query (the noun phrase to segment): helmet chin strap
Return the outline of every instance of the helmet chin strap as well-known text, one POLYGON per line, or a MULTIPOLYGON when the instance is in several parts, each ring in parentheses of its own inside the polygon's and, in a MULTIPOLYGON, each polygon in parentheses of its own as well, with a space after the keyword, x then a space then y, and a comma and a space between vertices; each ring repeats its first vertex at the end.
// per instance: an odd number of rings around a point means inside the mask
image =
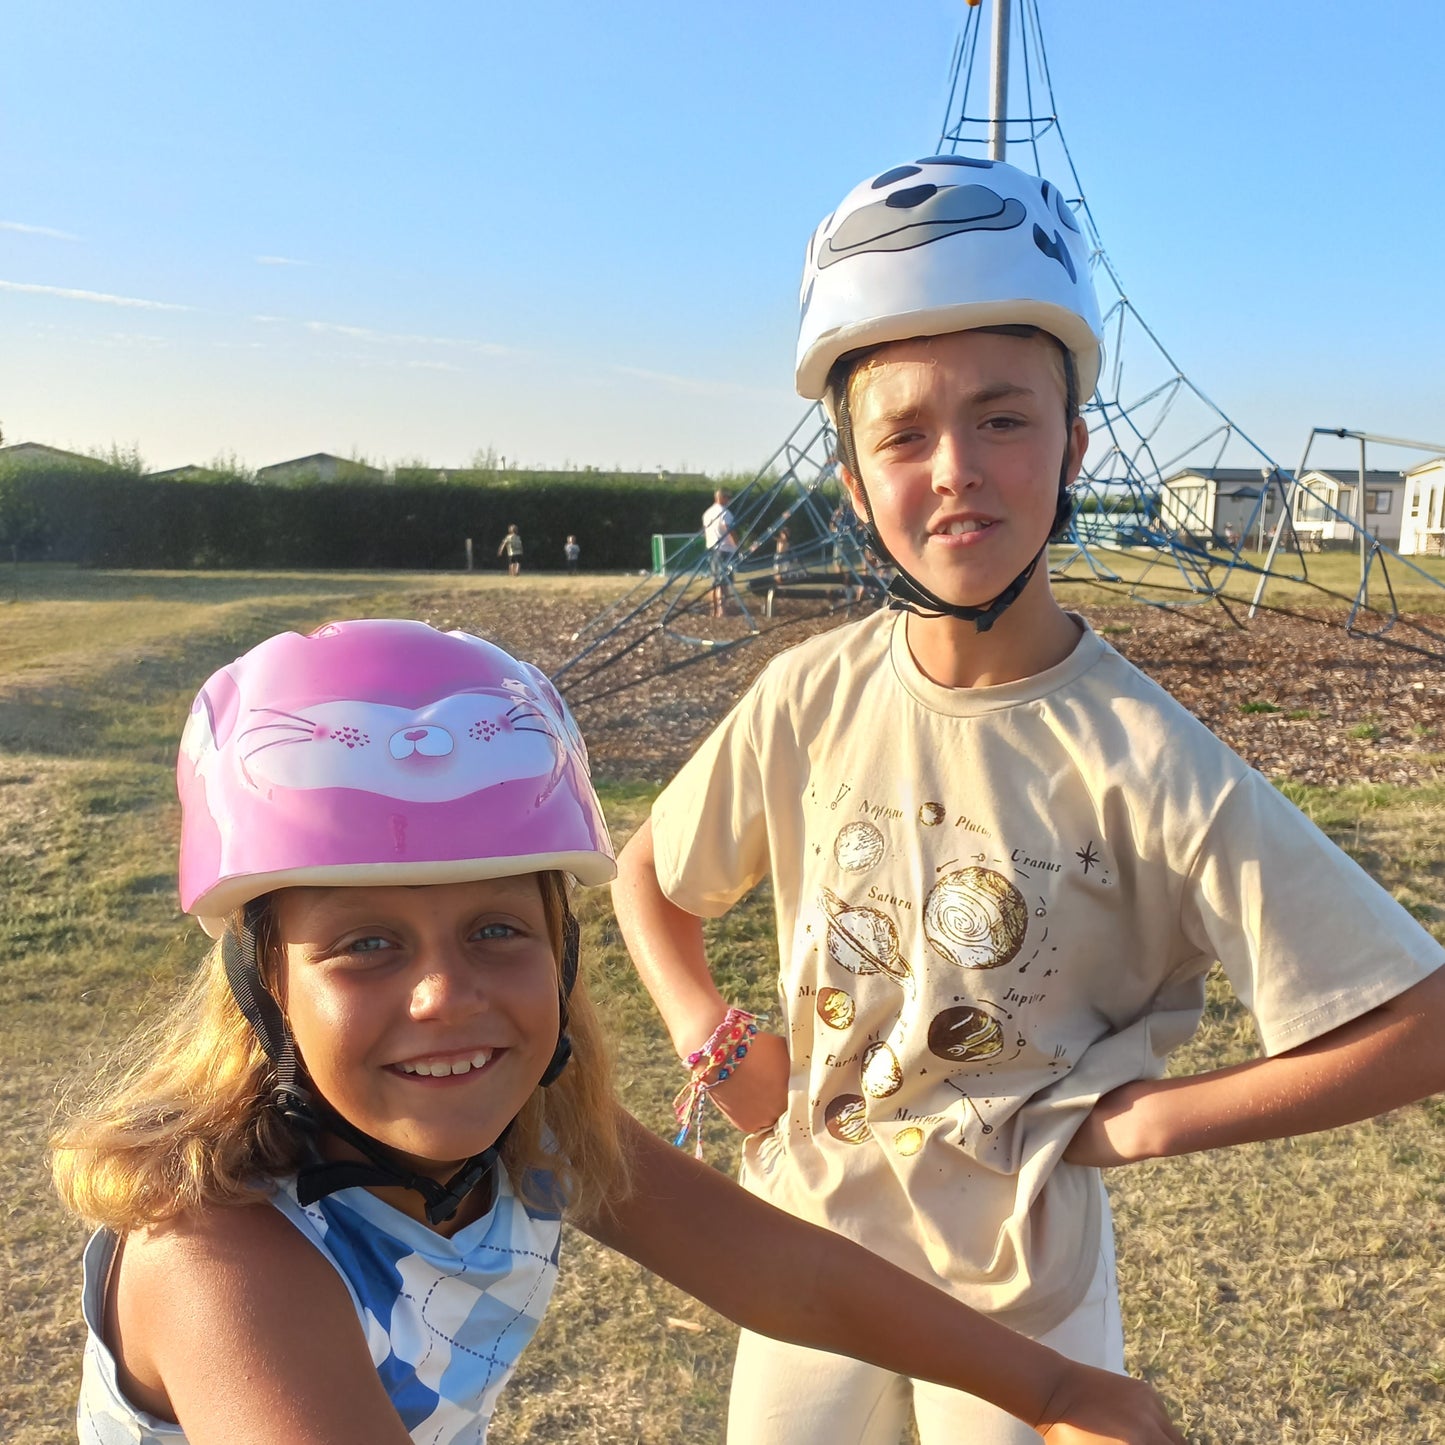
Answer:
MULTIPOLYGON (((276 1070, 269 1103, 304 1136, 309 1159, 297 1172, 297 1199, 303 1205, 350 1187, 402 1187, 422 1195, 427 1222, 433 1226, 451 1219, 471 1192, 484 1185, 492 1193, 495 1167, 514 1121, 509 1122, 491 1146, 466 1160, 445 1184, 401 1166, 391 1148, 353 1125, 300 1082, 300 1064, 293 1037, 281 1009, 262 981, 257 956, 257 929, 264 914, 264 904, 254 900, 246 905, 239 934, 227 931, 221 942, 223 964, 233 996, 276 1070), (359 1150, 365 1160, 327 1160, 321 1154, 316 1140, 326 1132, 359 1150)), ((579 927, 569 909, 564 924, 558 1039, 540 1085, 546 1088, 560 1076, 571 1056, 572 1048, 568 1032, 568 999, 576 980, 579 955, 579 927)))
MULTIPOLYGON (((894 559, 888 558, 898 570, 888 589, 888 595, 896 606, 925 617, 948 616, 973 623, 979 634, 989 632, 997 620, 1021 594, 1031 578, 1043 553, 1042 549, 1006 589, 985 606, 973 607, 948 603, 920 583, 900 567, 894 559)), ((877 534, 871 526, 867 529, 873 535, 876 551, 877 534)))

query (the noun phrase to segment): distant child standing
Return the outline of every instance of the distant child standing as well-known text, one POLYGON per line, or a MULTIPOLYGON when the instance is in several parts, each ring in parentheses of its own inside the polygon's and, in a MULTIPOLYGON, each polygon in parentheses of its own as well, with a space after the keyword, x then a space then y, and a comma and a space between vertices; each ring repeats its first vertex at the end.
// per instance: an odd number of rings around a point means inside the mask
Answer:
MULTIPOLYGON (((622 932, 682 1056, 697 1048, 729 1006, 710 973, 700 920, 724 914, 761 879, 771 878, 776 909, 781 1036, 765 1035, 710 1096, 743 1132, 745 1187, 792 1213, 839 1230, 956 1297, 1083 1362, 1119 1370, 1124 1355, 1103 1167, 1332 1127, 1379 1113, 1445 1087, 1445 950, 1271 786, 1052 596, 1046 546, 1064 531, 1089 434, 1078 413, 1100 374, 1102 331, 1084 241, 1065 199, 1050 183, 1001 163, 948 155, 898 166, 860 184, 813 235, 804 276, 796 381, 803 396, 824 399, 836 424, 841 478, 872 550, 895 571, 893 607, 779 655, 663 793, 622 856, 614 896, 622 932), (1169 1054, 1195 1031, 1216 960, 1256 1019, 1267 1058, 1192 1078, 1161 1079, 1169 1054)), ((728 1438, 740 1445, 894 1445, 911 1412, 923 1441, 1021 1442, 1033 1437, 987 1403, 942 1394, 914 1377, 743 1334, 735 1369, 728 1438)))
POLYGON ((514 577, 520 575, 523 553, 523 542, 516 524, 510 524, 497 550, 497 556, 506 556, 509 575, 514 577))
POLYGON ((580 546, 577 542, 575 535, 569 534, 564 545, 564 555, 567 573, 572 574, 577 573, 580 556, 580 546))
MULTIPOLYGON (((561 1215, 751 1327, 985 1392, 1061 1445, 1183 1445, 1147 1387, 1077 1366, 1002 1329, 849 1243, 770 1208, 645 1130, 617 1107, 580 963, 567 877, 597 885, 613 876, 613 856, 579 734, 555 689, 538 670, 477 638, 404 621, 366 620, 271 638, 211 678, 195 701, 179 754, 182 904, 217 942, 189 991, 142 1036, 56 1143, 55 1179, 67 1204, 100 1227, 84 1253, 86 1344, 78 1422, 81 1444, 481 1445, 498 1395, 547 1306, 559 1262, 561 1215)), ((747 1054, 743 1031, 719 1036, 725 1056, 747 1054)))

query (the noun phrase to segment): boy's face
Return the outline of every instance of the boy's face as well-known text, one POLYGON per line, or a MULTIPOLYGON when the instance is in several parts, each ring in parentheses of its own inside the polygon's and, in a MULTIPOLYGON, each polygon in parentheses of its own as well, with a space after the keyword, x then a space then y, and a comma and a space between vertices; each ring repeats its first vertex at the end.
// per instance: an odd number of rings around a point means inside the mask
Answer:
POLYGON ((1054 340, 1044 335, 1021 337, 974 330, 888 344, 862 363, 851 380, 849 397, 856 454, 867 496, 851 474, 843 474, 857 512, 870 519, 886 547, 905 570, 944 600, 962 606, 983 606, 1005 589, 1044 545, 1054 521, 1062 464, 1070 481, 1077 475, 1089 436, 1081 419, 1068 426, 1062 357, 1054 340))

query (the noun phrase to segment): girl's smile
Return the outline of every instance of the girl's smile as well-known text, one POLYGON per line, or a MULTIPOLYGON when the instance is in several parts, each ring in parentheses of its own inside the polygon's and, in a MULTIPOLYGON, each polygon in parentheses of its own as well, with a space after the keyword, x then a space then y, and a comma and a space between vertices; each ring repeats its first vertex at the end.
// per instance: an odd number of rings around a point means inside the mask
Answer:
POLYGON ((422 1079, 435 1079, 439 1081, 447 1081, 479 1072, 489 1064, 494 1054, 503 1051, 490 1049, 482 1049, 455 1055, 432 1057, 403 1062, 390 1066, 404 1074, 422 1079))

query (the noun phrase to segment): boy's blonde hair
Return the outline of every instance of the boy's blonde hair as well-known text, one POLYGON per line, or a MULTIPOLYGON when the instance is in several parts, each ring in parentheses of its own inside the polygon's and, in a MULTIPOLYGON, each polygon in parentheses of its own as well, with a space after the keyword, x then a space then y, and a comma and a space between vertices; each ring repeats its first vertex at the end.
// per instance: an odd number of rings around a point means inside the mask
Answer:
MULTIPOLYGON (((305 1146, 297 1130, 269 1105, 274 1069, 228 987, 218 941, 196 975, 167 1011, 135 1033, 52 1141, 54 1182, 65 1205, 82 1218, 120 1233, 169 1220, 200 1207, 253 1204, 267 1196, 256 1183, 293 1172, 306 1160, 305 1146)), ((628 1167, 620 1142, 611 1064, 581 970, 567 1002, 573 1057, 549 1089, 535 1088, 520 1112, 502 1148, 502 1160, 518 1194, 531 1204, 554 1208, 560 1196, 578 1214, 596 1213, 628 1188, 628 1167), (549 1191, 538 1174, 550 1174, 558 1188, 549 1191)), ((569 904, 567 879, 559 872, 537 874, 559 976, 569 904)), ((258 929, 257 952, 267 986, 275 995, 275 948, 268 914, 258 929)))

